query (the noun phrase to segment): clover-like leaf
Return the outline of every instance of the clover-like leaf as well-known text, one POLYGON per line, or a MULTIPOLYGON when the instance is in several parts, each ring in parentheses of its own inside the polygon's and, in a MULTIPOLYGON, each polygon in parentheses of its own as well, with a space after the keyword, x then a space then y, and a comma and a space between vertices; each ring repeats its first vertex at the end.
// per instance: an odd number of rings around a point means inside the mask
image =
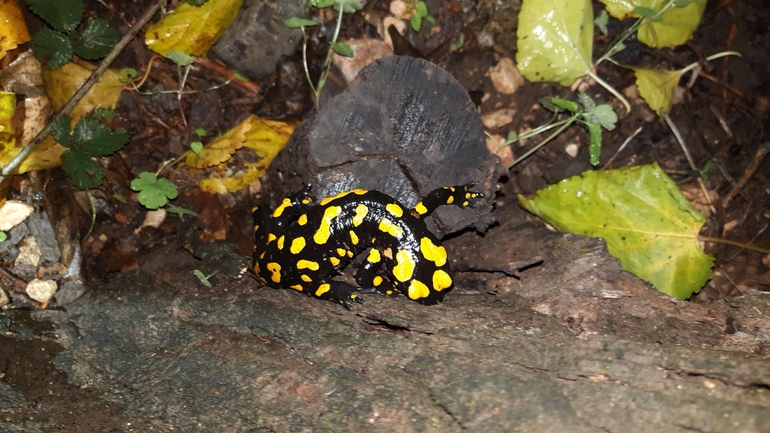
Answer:
POLYGON ((148 172, 143 172, 138 175, 140 176, 131 182, 131 186, 132 190, 139 192, 138 197, 138 202, 149 209, 156 209, 166 205, 170 199, 174 199, 178 196, 177 186, 164 178, 158 179, 154 173, 148 172))
POLYGON ((518 17, 517 46, 516 62, 521 73, 529 80, 535 82, 557 82, 568 87, 577 79, 589 73, 592 67, 593 21, 593 10, 590 0, 524 0, 518 17))
POLYGON ((654 285, 659 291, 679 299, 685 299, 698 292, 710 277, 713 258, 702 251, 699 245, 698 234, 706 219, 687 200, 673 181, 655 164, 607 171, 590 171, 550 186, 529 197, 519 196, 519 204, 560 230, 577 234, 600 237, 606 240, 609 252, 620 260, 622 267, 654 285))

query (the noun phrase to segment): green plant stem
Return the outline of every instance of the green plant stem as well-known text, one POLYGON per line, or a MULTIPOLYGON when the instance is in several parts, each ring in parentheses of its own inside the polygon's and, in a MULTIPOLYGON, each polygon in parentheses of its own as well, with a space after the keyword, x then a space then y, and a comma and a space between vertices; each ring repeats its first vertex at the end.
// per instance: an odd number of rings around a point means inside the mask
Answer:
POLYGON ((321 93, 325 85, 329 73, 334 51, 332 46, 337 40, 341 27, 342 19, 344 12, 342 7, 340 7, 336 26, 333 37, 328 50, 321 75, 318 81, 317 87, 314 91, 316 109, 320 109, 320 99, 321 93))
POLYGON ((569 127, 573 123, 574 123, 579 116, 583 111, 573 114, 562 126, 555 131, 549 136, 524 154, 516 159, 509 165, 506 167, 509 169, 513 167, 527 158, 556 137, 569 127))
POLYGON ((314 95, 316 95, 316 89, 314 85, 310 76, 308 64, 307 59, 307 46, 308 42, 307 33, 304 26, 300 28, 303 35, 303 39, 302 54, 303 64, 306 77, 309 84, 314 95))
POLYGON ((97 82, 112 63, 122 51, 136 36, 151 19, 160 7, 160 3, 158 2, 152 5, 139 19, 115 46, 72 97, 69 101, 56 112, 42 130, 23 148, 19 152, 0 172, 0 183, 2 183, 24 160, 50 134, 51 126, 55 120, 70 113, 80 101, 97 82))
POLYGON ((538 127, 528 132, 522 134, 518 136, 515 140, 507 141, 503 144, 498 147, 501 148, 522 140, 531 138, 535 136, 545 132, 549 130, 574 121, 571 117, 554 123, 545 124, 538 127))
POLYGON ((603 80, 597 75, 592 71, 590 70, 586 72, 588 76, 593 79, 599 84, 611 93, 618 99, 621 101, 626 109, 627 113, 631 111, 630 103, 626 100, 624 96, 615 89, 608 83, 603 80))
MULTIPOLYGON (((743 57, 739 52, 731 51, 727 51, 723 52, 717 53, 716 54, 709 56, 704 60, 711 61, 722 57, 734 55, 734 56, 743 57)), ((700 62, 695 62, 691 64, 680 70, 681 74, 683 75, 699 66, 700 62)))

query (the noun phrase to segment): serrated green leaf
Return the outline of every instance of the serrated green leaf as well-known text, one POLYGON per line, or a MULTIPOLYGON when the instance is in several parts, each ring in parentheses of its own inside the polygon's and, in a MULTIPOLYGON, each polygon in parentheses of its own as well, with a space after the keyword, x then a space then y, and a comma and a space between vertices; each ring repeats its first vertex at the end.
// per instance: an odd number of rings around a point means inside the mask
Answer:
POLYGON ((592 98, 586 93, 582 91, 578 93, 578 101, 584 108, 584 110, 589 112, 593 110, 596 106, 596 104, 592 98))
POLYGON ((42 29, 34 35, 31 42, 31 46, 35 57, 49 69, 58 69, 69 62, 74 52, 72 46, 70 39, 64 34, 54 30, 46 29, 42 29))
POLYGON ((606 171, 590 171, 550 186, 531 197, 519 196, 519 204, 560 230, 577 234, 600 237, 606 240, 609 252, 619 259, 623 268, 652 283, 659 291, 680 299, 685 299, 698 292, 710 277, 713 258, 699 249, 698 234, 706 219, 687 200, 676 185, 656 164, 606 171))
POLYGON ((588 73, 592 67, 593 21, 593 10, 590 0, 524 0, 518 17, 517 46, 516 62, 520 71, 528 80, 535 82, 558 82, 563 85, 568 86, 588 73))
POLYGON ((175 50, 170 50, 166 52, 166 57, 173 61, 177 65, 182 67, 191 65, 195 59, 191 56, 181 51, 175 50))
POLYGON ((73 31, 79 24, 86 9, 82 0, 27 0, 30 10, 41 17, 57 30, 66 33, 73 31))
POLYGON ((103 178, 103 172, 101 166, 86 153, 71 149, 67 149, 61 156, 62 162, 62 167, 67 175, 71 178, 74 187, 82 190, 98 188, 102 184, 103 178))
POLYGON ((164 178, 158 179, 154 173, 146 172, 142 172, 138 177, 131 182, 131 189, 139 192, 138 199, 141 204, 149 209, 156 209, 166 205, 169 199, 175 199, 178 193, 175 185, 164 178))
POLYGON ((681 70, 673 71, 664 71, 642 68, 633 68, 636 78, 636 84, 640 95, 652 110, 659 114, 663 112, 668 113, 673 103, 673 99, 675 91, 682 74, 681 70))
POLYGON ((95 18, 88 21, 86 29, 81 34, 75 34, 73 41, 73 48, 76 54, 81 57, 88 60, 93 60, 105 57, 112 49, 118 41, 120 36, 117 30, 109 25, 107 21, 99 18, 95 18))
POLYGON ((586 127, 589 133, 589 152, 590 162, 592 166, 596 166, 600 163, 601 149, 602 138, 602 134, 601 125, 594 123, 585 123, 586 127))
POLYGON ((72 146, 75 142, 71 135, 71 118, 68 114, 55 119, 51 125, 51 135, 57 142, 66 147, 72 146))
POLYGON ((342 56, 349 57, 354 57, 354 52, 350 46, 342 42, 336 42, 331 44, 330 44, 334 52, 342 56))
POLYGON ((605 129, 609 131, 614 130, 618 119, 617 115, 609 104, 602 104, 597 106, 589 113, 592 121, 598 123, 605 129))
POLYGON ((286 19, 284 23, 286 27, 291 28, 310 27, 318 25, 318 23, 312 20, 296 17, 291 17, 286 19))
POLYGON ((94 119, 101 120, 111 121, 114 117, 115 113, 113 109, 102 108, 100 107, 93 110, 93 115, 94 119))

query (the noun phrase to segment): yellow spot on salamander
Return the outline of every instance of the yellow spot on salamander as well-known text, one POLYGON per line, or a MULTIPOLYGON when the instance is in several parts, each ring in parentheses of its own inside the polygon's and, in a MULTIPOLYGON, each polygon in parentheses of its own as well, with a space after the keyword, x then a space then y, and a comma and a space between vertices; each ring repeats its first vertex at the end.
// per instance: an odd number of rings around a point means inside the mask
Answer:
POLYGON ((262 259, 263 259, 266 253, 266 251, 264 251, 261 253, 259 258, 262 259))
POLYGON ((464 201, 462 205, 463 207, 467 207, 469 204, 469 202, 468 201, 464 201))
POLYGON ((344 257, 346 254, 346 250, 342 248, 337 248, 336 251, 339 256, 344 257))
POLYGON ((316 291, 314 296, 319 297, 330 290, 330 284, 326 283, 319 285, 318 289, 316 291))
POLYGON ((355 216, 352 219, 352 220, 354 227, 358 227, 363 221, 368 212, 368 208, 367 206, 363 204, 359 204, 356 208, 355 212, 355 216))
POLYGON ((371 248, 367 260, 371 263, 376 263, 380 262, 381 258, 380 252, 373 248, 371 248))
POLYGON ((293 240, 290 248, 290 252, 293 254, 298 254, 303 250, 306 245, 306 240, 302 237, 298 237, 293 240))
POLYGON ((299 277, 305 282, 311 282, 312 280, 312 278, 307 275, 303 274, 299 277))
POLYGON ((283 234, 279 239, 278 237, 277 246, 279 250, 282 250, 284 245, 285 237, 283 234))
POLYGON ((306 260, 299 260, 297 263, 297 268, 300 269, 309 269, 315 271, 319 269, 319 265, 317 262, 306 260))
POLYGON ((421 252, 426 259, 434 262, 437 267, 441 267, 446 263, 447 257, 446 249, 442 246, 434 245, 430 238, 424 237, 420 241, 420 248, 421 252))
POLYGON ((335 196, 326 198, 320 202, 320 206, 324 206, 332 201, 343 197, 349 194, 353 193, 358 195, 362 195, 366 193, 368 191, 361 189, 355 189, 353 190, 341 192, 336 195, 335 196))
POLYGON ((330 225, 331 221, 338 216, 341 212, 341 207, 337 206, 332 206, 324 210, 325 211, 318 229, 314 236, 314 241, 318 244, 325 244, 328 240, 331 232, 330 225))
POLYGON ((303 287, 300 285, 293 285, 289 287, 296 290, 297 290, 301 292, 303 291, 303 287))
POLYGON ((433 277, 433 290, 440 291, 451 286, 452 284, 452 280, 450 276, 443 270, 439 269, 434 272, 433 277))
POLYGON ((425 215, 428 211, 427 209, 422 202, 420 202, 413 208, 421 215, 425 215))
POLYGON ((306 214, 302 214, 298 219, 298 224, 301 226, 303 226, 307 224, 308 219, 306 214))
POLYGON ((380 231, 387 233, 394 237, 399 238, 403 235, 403 230, 392 222, 386 218, 383 218, 380 222, 379 227, 378 227, 380 231))
POLYGON ((340 264, 340 260, 338 258, 334 257, 330 257, 329 259, 333 266, 338 266, 340 264))
POLYGON ((306 205, 312 202, 312 198, 308 197, 305 197, 301 202, 301 203, 306 205))
POLYGON ((346 251, 347 256, 350 258, 354 257, 353 256, 353 252, 351 251, 346 251))
POLYGON ((402 208, 398 205, 393 203, 390 203, 386 205, 386 210, 393 215, 398 218, 400 218, 403 216, 403 212, 402 208))
POLYGON ((373 280, 373 284, 374 286, 378 286, 382 284, 383 280, 382 276, 376 275, 373 280))
POLYGON ((410 285, 408 289, 408 294, 409 298, 415 300, 426 297, 430 294, 430 290, 426 285, 421 282, 417 280, 413 280, 410 285))
POLYGON ((446 204, 452 204, 454 201, 454 196, 450 196, 447 200, 446 204))
POLYGON ((357 245, 359 241, 359 239, 355 232, 352 230, 349 231, 351 242, 354 244, 352 245, 357 245))
POLYGON ((273 241, 276 240, 277 237, 274 234, 270 233, 269 232, 267 242, 268 244, 273 241))
POLYGON ((396 279, 402 282, 407 281, 412 278, 415 266, 415 261, 408 252, 404 250, 397 251, 396 258, 397 264, 393 268, 392 272, 396 279))
POLYGON ((292 206, 291 200, 288 198, 284 198, 281 203, 274 211, 272 216, 273 218, 277 218, 281 216, 286 208, 292 206))
POLYGON ((272 273, 271 278, 272 281, 276 283, 280 283, 281 277, 281 276, 280 272, 281 268, 280 264, 273 262, 267 264, 267 269, 272 273))
POLYGON ((255 225, 254 228, 254 232, 258 231, 259 227, 259 225, 255 225))

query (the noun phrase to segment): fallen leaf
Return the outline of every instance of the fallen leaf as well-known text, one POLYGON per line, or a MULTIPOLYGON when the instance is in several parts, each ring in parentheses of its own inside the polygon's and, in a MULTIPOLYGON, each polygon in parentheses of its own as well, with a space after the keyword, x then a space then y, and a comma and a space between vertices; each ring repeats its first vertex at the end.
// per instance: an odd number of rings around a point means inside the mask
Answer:
POLYGON ((210 0, 200 6, 195 6, 187 2, 182 2, 177 8, 148 30, 145 35, 145 44, 152 50, 164 56, 171 50, 179 51, 197 57, 203 57, 226 30, 237 14, 244 0, 210 0))
POLYGON ((15 200, 7 200, 1 208, 0 206, 0 231, 6 231, 10 230, 25 220, 35 210, 32 206, 23 202, 15 200))
POLYGON ((23 17, 23 13, 16 0, 0 0, 0 36, 0 59, 4 58, 8 52, 31 40, 29 32, 23 17))
POLYGON ((592 66, 593 24, 593 10, 590 0, 523 0, 521 9, 518 16, 517 47, 516 61, 519 71, 531 82, 558 82, 567 87, 589 72, 592 66))
MULTIPOLYGON (((676 46, 684 44, 698 27, 708 0, 694 0, 685 7, 672 7, 664 13, 659 21, 646 20, 638 29, 637 34, 639 41, 651 47, 659 47, 676 46)), ((617 19, 638 18, 639 16, 633 12, 635 7, 645 7, 657 11, 661 10, 668 0, 599 0, 606 5, 607 12, 617 19)))
POLYGON ((655 164, 607 171, 589 171, 538 191, 536 196, 526 197, 519 194, 519 204, 561 231, 605 239, 609 252, 619 259, 624 269, 653 284, 659 291, 682 300, 699 291, 710 278, 713 258, 702 251, 699 245, 698 234, 705 221, 704 217, 690 204, 673 181, 655 164))
POLYGON ((640 95, 647 103, 650 108, 660 115, 663 112, 668 113, 673 103, 674 94, 682 74, 682 71, 664 71, 642 68, 633 68, 636 78, 636 84, 640 95))

